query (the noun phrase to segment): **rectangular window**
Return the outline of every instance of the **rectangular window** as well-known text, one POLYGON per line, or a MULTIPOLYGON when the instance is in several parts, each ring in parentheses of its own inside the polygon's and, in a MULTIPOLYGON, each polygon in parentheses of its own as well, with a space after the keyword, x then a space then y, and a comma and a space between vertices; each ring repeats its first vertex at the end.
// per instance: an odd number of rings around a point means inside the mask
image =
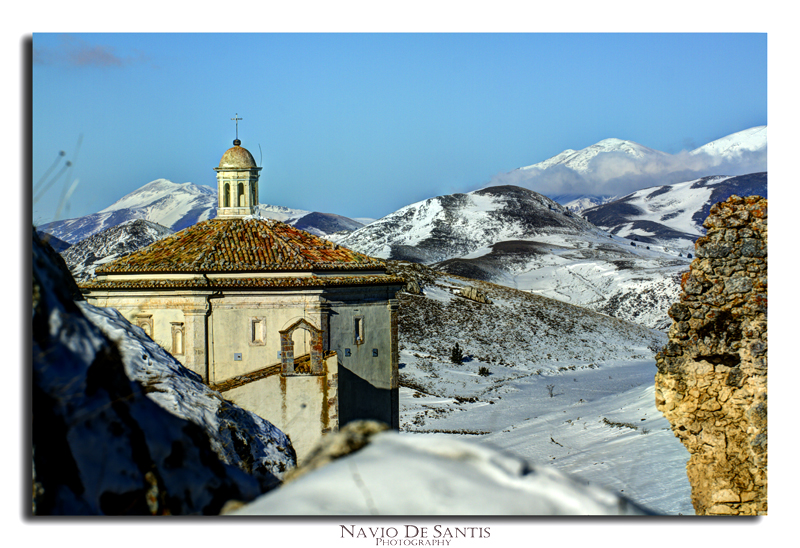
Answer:
POLYGON ((364 332, 364 318, 360 316, 354 318, 354 341, 356 345, 361 344, 365 341, 364 332))
POLYGON ((266 331, 266 317, 250 317, 250 339, 249 344, 252 346, 258 346, 265 345, 266 331))

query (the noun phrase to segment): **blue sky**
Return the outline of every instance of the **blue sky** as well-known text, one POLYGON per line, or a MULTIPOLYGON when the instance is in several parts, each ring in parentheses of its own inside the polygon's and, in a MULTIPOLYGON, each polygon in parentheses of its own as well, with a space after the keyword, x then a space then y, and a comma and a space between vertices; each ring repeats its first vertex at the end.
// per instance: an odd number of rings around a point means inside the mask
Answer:
POLYGON ((412 202, 440 194, 471 190, 487 184, 497 175, 547 159, 567 148, 580 149, 612 136, 671 153, 691 149, 734 132, 767 123, 767 34, 732 34, 297 34, 33 34, 33 182, 42 177, 63 149, 74 166, 33 204, 34 223, 53 221, 66 186, 78 181, 59 217, 68 219, 97 211, 156 178, 215 186, 214 168, 234 137, 233 116, 240 115, 239 137, 261 166, 260 200, 265 203, 359 217, 380 217, 412 202))

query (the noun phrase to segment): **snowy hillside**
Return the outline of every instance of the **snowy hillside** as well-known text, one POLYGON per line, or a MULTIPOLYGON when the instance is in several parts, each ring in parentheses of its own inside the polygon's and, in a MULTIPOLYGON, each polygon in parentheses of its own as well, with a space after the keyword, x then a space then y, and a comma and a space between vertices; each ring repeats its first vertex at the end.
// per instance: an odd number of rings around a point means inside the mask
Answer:
POLYGON ((736 177, 722 176, 708 177, 680 183, 643 189, 617 200, 584 211, 582 215, 594 224, 616 235, 651 244, 673 246, 691 252, 697 238, 705 234, 702 224, 714 204, 725 200, 733 194, 742 196, 755 195, 767 196, 767 173, 755 173, 736 177))
POLYGON ((101 265, 133 252, 173 233, 171 229, 165 227, 149 221, 139 219, 128 221, 95 234, 71 246, 61 254, 76 281, 84 281, 94 277, 95 269, 101 265))
POLYGON ((367 254, 383 258, 400 259, 432 265, 446 272, 493 282, 578 305, 655 328, 666 329, 670 323, 666 311, 678 295, 680 274, 688 268, 689 260, 674 248, 642 245, 604 232, 553 201, 532 191, 516 187, 492 187, 474 192, 434 198, 408 206, 342 238, 338 243, 367 254))
MULTIPOLYGON (((164 226, 175 232, 201 221, 215 218, 218 200, 216 189, 190 183, 177 184, 165 179, 158 179, 147 184, 99 212, 78 218, 48 223, 37 228, 41 231, 48 233, 69 243, 73 244, 104 230, 135 219, 142 219, 164 226)), ((321 236, 360 227, 364 224, 338 215, 313 212, 266 204, 260 204, 257 209, 260 216, 277 220, 292 225, 303 219, 304 229, 321 236)))
POLYGON ((486 188, 468 193, 440 196, 406 206, 340 239, 338 243, 374 257, 409 260, 429 264, 465 255, 496 242, 531 238, 543 234, 579 234, 591 232, 600 233, 597 229, 550 199, 534 192, 518 187, 507 186, 486 188))
POLYGON ((560 204, 573 213, 581 215, 584 210, 604 204, 618 199, 618 196, 597 196, 575 195, 557 195, 552 197, 553 200, 560 204))
POLYGON ((688 453, 670 429, 669 424, 656 409, 652 382, 656 371, 654 353, 665 345, 666 334, 561 302, 501 286, 437 272, 421 265, 391 262, 390 270, 416 282, 423 294, 400 293, 400 377, 401 433, 419 436, 446 433, 462 435, 498 447, 535 464, 550 464, 583 482, 603 486, 646 507, 662 513, 693 513, 685 470, 688 453), (475 287, 489 298, 492 304, 482 304, 458 295, 464 287, 475 287), (450 359, 456 342, 464 355, 458 364, 450 359))

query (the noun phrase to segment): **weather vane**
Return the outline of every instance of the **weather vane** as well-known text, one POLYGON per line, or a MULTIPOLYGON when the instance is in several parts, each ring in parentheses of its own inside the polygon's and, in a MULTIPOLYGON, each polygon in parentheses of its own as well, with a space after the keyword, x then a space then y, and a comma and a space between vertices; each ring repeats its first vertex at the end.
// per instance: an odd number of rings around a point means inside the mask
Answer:
POLYGON ((236 122, 236 141, 239 141, 238 136, 238 121, 242 120, 243 119, 238 117, 238 113, 236 113, 235 118, 230 119, 236 122))

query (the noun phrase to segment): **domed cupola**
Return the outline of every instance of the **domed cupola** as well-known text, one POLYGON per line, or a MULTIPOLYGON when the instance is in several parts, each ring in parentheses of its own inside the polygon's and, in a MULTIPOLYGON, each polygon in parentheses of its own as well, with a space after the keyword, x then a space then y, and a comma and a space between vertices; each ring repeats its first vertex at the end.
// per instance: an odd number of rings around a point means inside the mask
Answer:
POLYGON ((217 172, 218 190, 218 197, 217 218, 238 218, 253 215, 258 204, 258 185, 259 173, 262 168, 257 166, 252 154, 245 148, 241 147, 241 142, 238 138, 238 121, 242 119, 238 115, 234 119, 237 124, 237 134, 232 147, 223 154, 218 167, 213 169, 217 172))
POLYGON ((229 168, 238 169, 249 169, 257 167, 254 158, 248 150, 240 146, 241 141, 237 140, 233 141, 235 146, 229 149, 223 154, 218 167, 221 169, 229 168))

